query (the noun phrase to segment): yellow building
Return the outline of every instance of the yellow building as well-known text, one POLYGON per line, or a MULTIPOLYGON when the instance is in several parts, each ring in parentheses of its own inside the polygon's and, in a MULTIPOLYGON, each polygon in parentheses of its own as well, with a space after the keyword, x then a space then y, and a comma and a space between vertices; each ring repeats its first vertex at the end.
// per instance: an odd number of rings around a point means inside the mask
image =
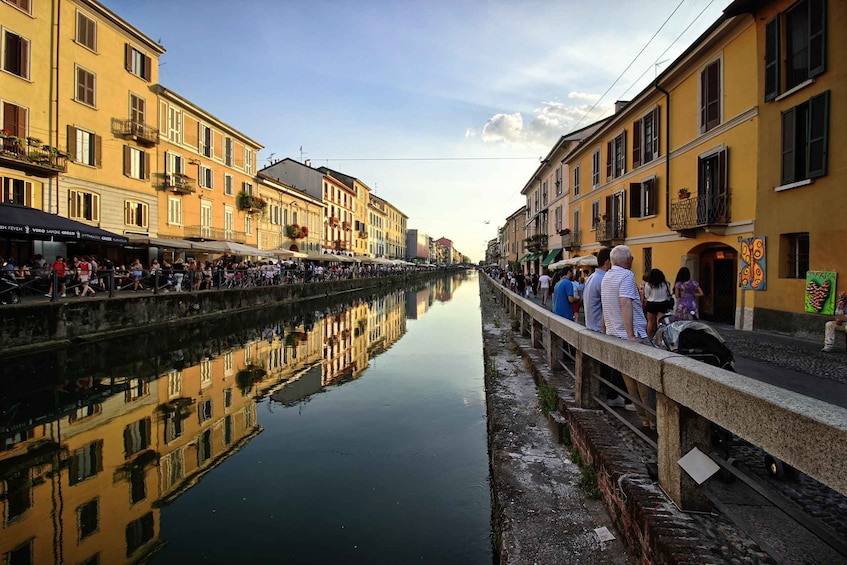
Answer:
POLYGON ((367 212, 372 190, 365 183, 358 179, 327 167, 319 167, 317 170, 339 181, 352 191, 353 197, 353 219, 351 239, 352 248, 350 248, 355 256, 368 256, 368 235, 367 222, 368 216, 367 212))
POLYGON ((265 250, 282 249, 307 253, 311 251, 318 252, 323 238, 323 220, 326 215, 326 205, 320 200, 260 172, 256 180, 260 197, 267 202, 267 207, 259 218, 258 233, 259 248, 265 250))
POLYGON ((506 218, 506 222, 500 231, 500 251, 501 255, 500 264, 500 268, 505 269, 516 268, 519 259, 525 255, 524 245, 527 210, 527 206, 523 206, 506 218))
POLYGON ((323 198, 326 208, 326 217, 324 231, 323 249, 332 251, 338 254, 353 255, 353 227, 355 191, 340 180, 335 178, 329 174, 324 174, 322 183, 323 193, 323 198))
MULTIPOLYGON (((151 160, 159 136, 155 128, 156 96, 151 89, 158 79, 158 59, 165 49, 94 0, 56 0, 49 2, 14 1, 0 3, 0 19, 3 23, 4 72, 0 76, 3 129, 27 141, 19 162, 4 157, 0 158, 5 200, 11 200, 121 234, 155 234, 158 228, 156 195, 151 182, 151 160), (58 149, 68 156, 68 166, 58 149)), ((3 139, 4 148, 10 149, 10 139, 3 139)))
POLYGON ((746 292, 747 316, 759 328, 822 337, 823 324, 831 317, 804 311, 807 272, 836 272, 838 277, 827 297, 831 299, 847 288, 847 251, 843 244, 847 237, 839 209, 847 200, 847 169, 842 158, 847 150, 847 132, 836 126, 847 104, 847 50, 839 36, 847 21, 847 3, 840 0, 759 1, 750 6, 737 2, 729 8, 753 9, 745 18, 755 19, 757 37, 754 76, 763 77, 758 83, 747 82, 751 91, 754 83, 759 109, 759 154, 755 235, 764 237, 764 285, 750 285, 764 290, 746 292))
POLYGON ((397 259, 404 260, 406 256, 406 237, 408 216, 406 215, 395 206, 389 202, 385 200, 386 220, 385 238, 386 242, 386 257, 390 259, 397 259))
POLYGON ((259 217, 268 204, 258 196, 255 178, 256 171, 256 156, 262 145, 165 87, 157 84, 155 91, 158 97, 158 114, 159 138, 153 182, 158 192, 159 227, 158 235, 162 237, 234 242, 256 247, 259 217))
POLYGON ((703 319, 732 323, 740 319, 740 296, 737 290, 739 239, 752 236, 755 215, 758 130, 757 85, 756 26, 752 16, 725 14, 633 101, 616 103, 616 113, 564 160, 570 169, 570 179, 572 229, 583 232, 580 244, 571 246, 572 255, 596 251, 602 246, 629 244, 635 258, 633 269, 638 276, 652 268, 660 268, 672 283, 680 267, 687 267, 706 293, 699 303, 703 319))
POLYGON ((386 234, 387 212, 384 200, 371 193, 369 195, 367 228, 368 226, 368 249, 370 257, 386 257, 386 234))

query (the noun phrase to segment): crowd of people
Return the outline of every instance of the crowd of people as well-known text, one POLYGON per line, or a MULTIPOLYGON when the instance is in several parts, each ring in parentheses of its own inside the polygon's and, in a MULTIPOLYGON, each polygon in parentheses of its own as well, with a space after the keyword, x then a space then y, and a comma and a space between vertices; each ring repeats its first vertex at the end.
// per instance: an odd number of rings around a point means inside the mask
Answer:
POLYGON ((287 284, 390 275, 418 268, 406 265, 381 265, 357 263, 326 263, 315 261, 241 261, 234 257, 225 256, 213 261, 200 261, 193 258, 178 258, 172 262, 154 259, 146 266, 139 257, 126 264, 116 264, 106 257, 101 261, 95 254, 69 257, 57 256, 52 263, 41 255, 35 255, 30 260, 18 266, 13 258, 2 261, 4 278, 14 282, 28 294, 42 294, 48 298, 73 296, 84 297, 107 291, 142 291, 175 292, 287 284))

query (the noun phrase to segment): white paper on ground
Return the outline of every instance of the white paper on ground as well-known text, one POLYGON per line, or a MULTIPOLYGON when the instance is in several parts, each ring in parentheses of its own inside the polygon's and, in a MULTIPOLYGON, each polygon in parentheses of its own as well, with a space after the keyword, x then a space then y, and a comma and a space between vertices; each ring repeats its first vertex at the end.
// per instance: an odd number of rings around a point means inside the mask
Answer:
POLYGON ((695 447, 694 447, 677 462, 682 469, 686 471, 697 484, 701 484, 717 472, 720 468, 710 457, 695 447))
POLYGON ((604 527, 595 528, 594 531, 597 536, 601 542, 605 542, 615 540, 615 536, 611 533, 607 527, 603 526, 604 527))

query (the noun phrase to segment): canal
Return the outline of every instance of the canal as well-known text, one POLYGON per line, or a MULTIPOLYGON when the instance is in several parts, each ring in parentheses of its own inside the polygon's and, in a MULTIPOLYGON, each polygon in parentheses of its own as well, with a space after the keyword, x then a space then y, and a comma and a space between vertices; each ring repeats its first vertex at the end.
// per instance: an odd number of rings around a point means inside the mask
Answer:
POLYGON ((24 358, 4 359, 0 368, 0 478, 3 518, 0 552, 7 563, 175 563, 198 562, 221 563, 493 563, 479 290, 476 272, 466 271, 418 282, 415 287, 294 306, 282 306, 230 317, 226 322, 182 326, 120 340, 77 345, 24 358))

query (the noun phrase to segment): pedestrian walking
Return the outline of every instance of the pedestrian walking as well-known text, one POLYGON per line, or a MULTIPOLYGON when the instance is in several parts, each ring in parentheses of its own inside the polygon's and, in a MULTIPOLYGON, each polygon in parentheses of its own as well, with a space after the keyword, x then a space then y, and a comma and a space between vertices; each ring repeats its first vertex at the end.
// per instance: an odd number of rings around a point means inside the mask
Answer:
POLYGON ((677 274, 674 286, 674 295, 677 301, 674 316, 676 320, 695 320, 699 319, 699 311, 698 298, 704 295, 699 283, 691 278, 690 270, 686 267, 681 267, 677 274))

